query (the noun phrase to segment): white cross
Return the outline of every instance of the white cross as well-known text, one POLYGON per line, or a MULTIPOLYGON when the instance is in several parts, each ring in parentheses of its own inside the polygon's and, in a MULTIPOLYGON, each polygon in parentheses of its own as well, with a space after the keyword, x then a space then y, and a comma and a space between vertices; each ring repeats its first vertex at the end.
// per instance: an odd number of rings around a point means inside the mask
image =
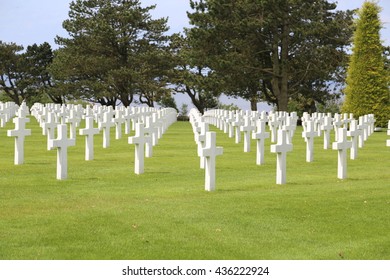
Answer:
POLYGON ((268 124, 270 128, 271 132, 271 141, 272 143, 276 142, 277 131, 280 124, 280 121, 278 119, 276 114, 272 114, 270 117, 270 120, 268 124))
POLYGON ((196 134, 196 141, 198 145, 198 155, 200 158, 200 168, 203 169, 205 168, 205 158, 201 156, 201 150, 205 148, 206 144, 206 132, 210 131, 209 130, 209 125, 205 122, 201 122, 200 125, 200 132, 196 134))
POLYGON ((61 124, 57 126, 58 133, 57 131, 57 138, 55 139, 50 139, 49 141, 49 145, 50 149, 57 148, 57 178, 58 180, 62 180, 67 178, 67 172, 68 168, 67 159, 67 151, 69 146, 74 146, 75 144, 75 139, 70 138, 69 140, 67 137, 67 125, 65 124, 61 124))
POLYGON ((338 131, 338 140, 337 142, 333 142, 332 146, 333 150, 338 150, 338 176, 336 176, 340 179, 344 179, 347 178, 347 149, 351 148, 353 142, 347 141, 347 132, 346 128, 339 128, 338 131))
POLYGON ((17 117, 13 119, 13 123, 15 123, 15 129, 13 130, 8 130, 7 132, 7 136, 11 137, 15 137, 14 163, 16 165, 23 164, 24 160, 24 141, 26 136, 30 136, 31 134, 31 130, 25 128, 26 123, 30 121, 30 119, 28 118, 21 117, 17 117))
POLYGON ((306 126, 306 130, 302 132, 302 136, 305 140, 306 144, 306 162, 312 162, 314 158, 314 153, 313 149, 314 143, 314 138, 317 137, 318 137, 318 133, 314 130, 314 121, 306 121, 305 128, 306 126))
POLYGON ((287 132, 284 130, 278 130, 277 139, 277 144, 271 145, 271 152, 277 154, 276 183, 277 184, 285 184, 286 182, 286 153, 292 151, 293 147, 292 144, 288 144, 287 141, 287 132))
POLYGON ((112 113, 110 112, 105 112, 103 116, 103 120, 100 124, 100 129, 103 129, 103 148, 108 148, 110 145, 110 128, 114 126, 114 122, 112 120, 112 113))
POLYGON ((262 165, 264 162, 264 145, 265 139, 270 137, 270 133, 266 131, 265 126, 266 122, 259 119, 257 121, 257 131, 252 133, 252 138, 257 140, 257 144, 256 163, 258 165, 262 165))
POLYGON ((250 136, 251 138, 251 132, 252 132, 254 128, 251 124, 251 120, 249 116, 245 116, 244 119, 244 125, 240 127, 240 129, 243 133, 244 131, 244 152, 250 152, 250 147, 251 141, 250 136))
POLYGON ((116 129, 116 139, 120 139, 122 136, 122 123, 126 122, 125 121, 122 111, 118 109, 116 109, 115 112, 115 116, 114 121, 116 129))
POLYGON ((350 159, 353 160, 357 158, 358 150, 358 138, 362 131, 358 129, 358 124, 357 120, 352 119, 351 121, 350 119, 350 128, 348 132, 347 130, 347 136, 350 137, 351 137, 352 147, 351 145, 350 155, 350 159))
POLYGON ((157 130, 152 121, 152 117, 151 116, 147 116, 145 119, 145 127, 144 132, 150 137, 149 141, 146 142, 145 151, 145 156, 148 158, 152 157, 153 153, 153 138, 156 138, 157 130))
POLYGON ((66 122, 70 124, 70 129, 69 127, 70 134, 70 138, 72 139, 76 139, 76 129, 79 125, 80 119, 76 116, 76 112, 72 109, 70 111, 70 116, 68 117, 66 117, 66 122))
POLYGON ((362 148, 364 145, 364 141, 366 141, 367 137, 367 131, 368 125, 365 123, 363 115, 359 117, 359 122, 358 129, 361 130, 361 135, 360 133, 358 142, 359 148, 362 148))
POLYGON ((206 140, 205 147, 200 151, 200 155, 201 157, 205 157, 206 161, 205 168, 205 190, 208 191, 214 191, 215 189, 216 167, 216 156, 224 154, 223 153, 223 148, 221 147, 216 147, 216 132, 206 132, 206 140))
POLYGON ((150 136, 146 136, 145 133, 144 128, 144 124, 140 123, 137 123, 135 128, 135 136, 129 137, 128 139, 128 143, 131 144, 135 144, 135 174, 140 174, 144 173, 144 166, 145 148, 145 144, 151 140, 150 136))
POLYGON ((99 129, 93 127, 94 118, 91 116, 89 116, 85 118, 86 128, 78 130, 80 135, 84 135, 86 136, 85 141, 85 159, 86 161, 93 160, 94 156, 94 135, 99 133, 99 129))
POLYGON ((323 148, 325 149, 329 149, 331 148, 330 135, 331 130, 332 132, 333 127, 332 122, 332 118, 329 116, 325 116, 323 120, 323 125, 322 123, 321 130, 325 131, 324 132, 324 143, 323 148))
POLYGON ((240 128, 243 123, 241 119, 241 117, 239 113, 238 112, 235 116, 235 120, 232 124, 235 129, 235 142, 236 144, 240 143, 241 139, 241 135, 240 128))
POLYGON ((49 140, 52 139, 54 139, 55 129, 56 129, 58 124, 55 119, 55 115, 53 112, 49 112, 48 115, 46 122, 42 124, 42 128, 46 131, 47 139, 47 150, 50 150, 49 140))
POLYGON ((334 128, 335 132, 335 141, 338 141, 338 136, 339 128, 342 128, 344 124, 345 123, 341 120, 341 116, 339 114, 335 114, 335 117, 333 123, 334 128))

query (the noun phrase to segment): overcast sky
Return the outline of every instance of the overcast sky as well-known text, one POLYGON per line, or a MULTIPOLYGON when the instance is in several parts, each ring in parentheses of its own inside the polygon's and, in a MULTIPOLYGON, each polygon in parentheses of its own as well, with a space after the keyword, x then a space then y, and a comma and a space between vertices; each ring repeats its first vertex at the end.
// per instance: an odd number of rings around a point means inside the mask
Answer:
MULTIPOLYGON (((58 46, 55 45, 54 38, 58 35, 64 37, 68 35, 62 27, 62 22, 68 18, 69 5, 72 0, 0 0, 0 40, 8 43, 13 42, 19 45, 26 47, 35 43, 40 44, 47 41, 55 50, 58 46)), ((168 17, 168 24, 172 33, 182 31, 184 27, 188 26, 188 21, 186 12, 190 10, 189 4, 189 0, 141 0, 142 6, 149 6, 157 3, 156 9, 151 12, 153 18, 168 17)), ((381 33, 385 45, 390 45, 390 0, 379 0, 378 3, 382 8, 381 17, 384 27, 381 33)), ((341 10, 360 8, 365 0, 338 0, 338 9, 341 10)), ((229 104, 233 103, 244 110, 250 110, 250 103, 241 99, 235 99, 222 96, 219 101, 224 104, 229 104)), ((182 104, 188 104, 189 108, 193 107, 188 96, 180 94, 175 96, 178 108, 180 109, 182 104)), ((269 111, 271 107, 263 103, 258 106, 259 111, 264 110, 269 111)), ((337 0, 328 0, 333 2, 337 0)))
MULTIPOLYGON (((0 40, 4 42, 14 42, 25 47, 35 43, 40 44, 44 42, 49 42, 55 49, 54 39, 56 35, 64 36, 68 35, 62 27, 62 22, 68 18, 69 4, 72 0, 0 0, 0 9, 2 13, 0 17, 0 40)), ((170 32, 178 32, 188 25, 188 21, 186 11, 190 10, 189 5, 189 0, 141 0, 142 6, 148 6, 153 4, 157 4, 156 8, 152 13, 153 18, 169 17, 170 32)), ((382 31, 382 39, 386 45, 390 45, 390 0, 379 0, 378 2, 382 9, 381 18, 384 24, 384 28, 382 31)), ((364 0, 338 0, 338 6, 340 10, 360 8, 364 0)))

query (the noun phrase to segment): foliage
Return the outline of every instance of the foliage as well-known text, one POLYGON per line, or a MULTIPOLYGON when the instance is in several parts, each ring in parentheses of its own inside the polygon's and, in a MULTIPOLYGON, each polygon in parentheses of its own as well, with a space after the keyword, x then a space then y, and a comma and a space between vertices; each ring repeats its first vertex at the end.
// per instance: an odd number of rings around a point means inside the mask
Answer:
POLYGON ((182 116, 188 116, 188 105, 189 104, 183 103, 180 109, 179 114, 182 116))
POLYGON ((35 102, 48 100, 46 94, 50 95, 49 90, 52 85, 51 82, 51 78, 47 70, 48 66, 51 64, 53 57, 51 46, 46 42, 40 45, 35 44, 27 47, 26 51, 22 53, 24 48, 14 43, 5 43, 0 41, 0 89, 4 94, 7 99, 16 103, 19 104, 24 100, 30 105, 35 102))
POLYGON ((169 94, 162 96, 162 97, 159 102, 159 105, 164 108, 174 108, 177 112, 178 110, 177 105, 175 100, 172 95, 168 95, 169 94))
POLYGON ((308 99, 307 103, 323 102, 327 99, 329 82, 337 83, 343 81, 343 67, 346 61, 345 47, 350 43, 351 32, 352 12, 334 11, 337 5, 324 0, 282 0, 276 1, 266 0, 262 1, 203 0, 190 2, 194 12, 189 14, 190 22, 193 26, 187 34, 196 42, 191 45, 199 55, 221 80, 221 89, 227 94, 239 96, 251 101, 252 109, 256 109, 256 103, 262 100, 271 103, 276 104, 279 110, 287 110, 288 102, 292 99, 308 99))
POLYGON ((215 108, 218 103, 218 98, 221 93, 220 90, 220 80, 207 65, 206 59, 202 53, 193 46, 194 41, 187 29, 187 36, 185 37, 179 34, 175 34, 172 38, 171 46, 176 67, 171 71, 170 80, 176 92, 186 94, 189 96, 194 106, 202 113, 208 108, 215 108))
POLYGON ((67 38, 57 37, 56 42, 63 47, 56 52, 51 71, 58 81, 60 92, 71 88, 74 96, 107 105, 115 105, 118 99, 125 106, 130 105, 138 95, 138 101, 152 106, 164 95, 170 92, 165 88, 166 82, 166 72, 171 66, 170 54, 167 45, 169 37, 163 34, 168 30, 166 18, 152 19, 150 13, 156 6, 150 6, 142 9, 138 0, 123 1, 119 0, 89 0, 85 1, 77 0, 70 4, 69 19, 64 21, 63 26, 69 34, 67 38))
MULTIPOLYGON (((224 154, 216 159, 217 184, 215 193, 204 192, 204 170, 200 169, 192 130, 189 122, 178 122, 170 127, 153 150, 154 157, 145 159, 145 175, 133 174, 134 148, 128 144, 127 137, 112 141, 110 148, 102 149, 102 134, 95 136, 95 159, 87 163, 84 159, 84 136, 77 135, 76 146, 68 149, 68 180, 56 181, 56 151, 46 151, 46 139, 36 121, 32 119, 27 128, 32 129, 32 135, 25 139, 25 165, 13 166, 13 139, 6 136, 5 130, 14 128, 12 122, 0 130, 0 201, 0 259, 121 259, 150 260, 205 259, 226 260, 242 259, 296 259, 335 260, 339 259, 386 260, 390 259, 390 236, 386 233, 390 231, 389 192, 386 182, 390 181, 388 151, 384 145, 387 133, 373 133, 360 151, 358 159, 348 162, 348 180, 337 180, 337 151, 323 150, 321 138, 317 138, 314 145, 315 162, 305 163, 306 144, 301 136, 301 127, 296 131, 293 141, 295 150, 287 155, 287 186, 275 185, 276 155, 269 152, 270 140, 266 140, 265 165, 255 165, 255 152, 242 153, 242 144, 238 145, 224 133, 217 132, 218 146, 223 146, 224 154)), ((115 128, 110 137, 115 138, 115 128)))
POLYGON ((385 127, 390 117, 390 85, 389 72, 385 69, 384 50, 380 40, 380 33, 381 25, 379 17, 380 7, 376 4, 372 2, 366 1, 358 13, 358 18, 356 22, 356 30, 354 36, 354 41, 350 63, 347 74, 347 85, 345 89, 345 102, 343 107, 343 111, 352 113, 357 117, 371 113, 375 114, 376 122, 378 126, 385 127))

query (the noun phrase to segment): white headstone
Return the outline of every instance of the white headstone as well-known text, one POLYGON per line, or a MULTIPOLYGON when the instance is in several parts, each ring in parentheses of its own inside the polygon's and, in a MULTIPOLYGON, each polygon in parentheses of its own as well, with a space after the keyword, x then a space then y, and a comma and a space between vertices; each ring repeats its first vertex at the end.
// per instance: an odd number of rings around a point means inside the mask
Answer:
POLYGON ((122 135, 122 125, 125 121, 125 118, 123 117, 123 113, 120 109, 116 109, 115 112, 115 116, 114 121, 115 125, 116 139, 121 139, 122 135))
POLYGON ((285 184, 286 182, 286 153, 292 151, 293 147, 292 144, 288 144, 287 141, 287 132, 284 130, 278 130, 277 139, 277 144, 271 145, 271 152, 277 154, 277 158, 276 179, 276 184, 285 184))
POLYGON ((205 158, 206 159, 205 170, 205 190, 208 191, 214 191, 215 189, 216 167, 216 156, 224 154, 223 153, 223 148, 221 147, 216 147, 216 133, 214 132, 206 132, 206 142, 205 146, 200 152, 200 156, 205 158))
POLYGON ((323 120, 323 125, 322 123, 321 130, 325 131, 324 132, 324 143, 323 148, 325 149, 329 149, 331 148, 330 135, 331 130, 332 132, 333 127, 332 122, 332 118, 329 116, 325 116, 323 120))
POLYGON ((57 138, 55 139, 50 139, 49 141, 49 145, 50 149, 57 148, 57 179, 59 180, 63 180, 67 178, 67 172, 68 168, 67 159, 67 151, 69 146, 74 146, 75 144, 75 139, 70 138, 69 140, 67 137, 67 125, 65 124, 61 124, 57 126, 58 133, 57 134, 57 138))
POLYGON ((350 159, 353 160, 357 158, 358 150, 358 140, 359 136, 362 132, 362 131, 358 129, 358 124, 357 120, 352 119, 351 121, 350 119, 349 130, 348 132, 347 130, 347 136, 350 137, 351 137, 351 142, 352 144, 350 152, 350 159))
POLYGON ((270 133, 266 131, 265 126, 266 122, 261 119, 257 120, 257 131, 252 133, 252 138, 257 140, 257 144, 256 163, 258 165, 262 165, 264 162, 264 145, 265 139, 270 137, 270 133))
POLYGON ((241 139, 241 133, 240 128, 243 123, 241 119, 240 113, 239 115, 238 112, 235 116, 235 119, 233 123, 232 124, 235 129, 235 142, 236 144, 240 143, 241 139))
POLYGON ((12 120, 15 125, 15 129, 13 130, 8 130, 7 132, 7 136, 11 137, 15 137, 15 141, 14 160, 14 164, 17 165, 23 164, 24 160, 24 141, 26 136, 30 136, 31 134, 31 130, 25 128, 26 123, 30 121, 30 119, 29 118, 21 117, 16 117, 12 120))
POLYGON ((252 132, 254 128, 251 124, 251 120, 249 116, 245 116, 244 119, 244 125, 242 125, 240 129, 243 133, 244 131, 244 152, 250 152, 251 136, 251 132, 252 132))
POLYGON ((280 123, 280 122, 277 117, 277 115, 276 113, 272 113, 274 114, 270 115, 270 119, 268 123, 269 126, 271 131, 271 141, 272 143, 276 142, 277 133, 280 123))
POLYGON ((305 138, 306 146, 306 162, 313 162, 314 158, 314 138, 317 137, 318 137, 318 133, 315 131, 314 126, 314 121, 306 121, 306 125, 305 123, 306 130, 302 132, 302 137, 305 138))
POLYGON ((334 150, 338 150, 338 173, 337 177, 340 179, 346 179, 347 177, 347 149, 351 149, 352 143, 353 142, 347 141, 347 132, 346 128, 339 128, 338 131, 338 140, 331 145, 334 150))
POLYGON ((110 128, 114 126, 114 122, 112 120, 112 113, 108 112, 105 112, 103 116, 103 121, 99 124, 100 129, 103 129, 103 148, 108 148, 110 145, 110 128))
POLYGON ((145 144, 150 141, 151 141, 150 136, 145 135, 144 126, 145 125, 141 123, 137 123, 135 128, 135 136, 129 137, 128 139, 128 143, 131 144, 135 144, 135 168, 134 170, 135 174, 140 174, 144 173, 144 166, 145 148, 145 144))
POLYGON ((201 150, 205 148, 206 144, 206 132, 210 131, 209 130, 209 125, 205 122, 201 122, 200 125, 200 132, 197 134, 196 141, 198 145, 198 155, 200 158, 200 168, 203 169, 205 168, 205 159, 202 155, 201 157, 201 150))
POLYGON ((85 120, 86 124, 86 128, 82 129, 79 130, 79 134, 82 135, 86 136, 85 141, 85 159, 86 161, 93 160, 94 156, 94 135, 99 133, 99 129, 93 127, 94 118, 90 116, 88 118, 87 116, 85 120))
POLYGON ((69 117, 66 117, 66 122, 70 124, 70 129, 69 127, 70 134, 70 138, 75 139, 76 139, 76 129, 79 125, 80 120, 77 116, 75 110, 71 109, 70 112, 69 117))

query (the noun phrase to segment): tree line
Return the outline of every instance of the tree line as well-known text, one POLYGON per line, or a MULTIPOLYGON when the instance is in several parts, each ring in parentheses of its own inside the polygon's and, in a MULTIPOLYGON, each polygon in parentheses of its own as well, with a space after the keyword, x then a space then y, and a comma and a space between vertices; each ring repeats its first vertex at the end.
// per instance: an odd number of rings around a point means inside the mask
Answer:
POLYGON ((53 51, 48 43, 30 46, 22 54, 23 48, 13 43, 0 42, 0 90, 3 96, 17 103, 26 100, 31 103, 42 99, 60 103, 72 100, 82 100, 114 106, 119 103, 127 106, 135 102, 152 106, 156 103, 166 106, 175 106, 172 94, 186 93, 200 112, 218 106, 218 97, 222 94, 247 99, 254 111, 258 102, 265 101, 284 111, 312 112, 338 99, 346 78, 346 73, 354 28, 354 10, 338 11, 335 3, 324 0, 190 0, 191 11, 187 12, 190 26, 179 33, 168 35, 167 18, 153 19, 150 12, 157 6, 142 7, 140 0, 76 0, 70 3, 68 19, 63 22, 63 27, 68 33, 67 37, 55 37, 60 49, 53 51))

